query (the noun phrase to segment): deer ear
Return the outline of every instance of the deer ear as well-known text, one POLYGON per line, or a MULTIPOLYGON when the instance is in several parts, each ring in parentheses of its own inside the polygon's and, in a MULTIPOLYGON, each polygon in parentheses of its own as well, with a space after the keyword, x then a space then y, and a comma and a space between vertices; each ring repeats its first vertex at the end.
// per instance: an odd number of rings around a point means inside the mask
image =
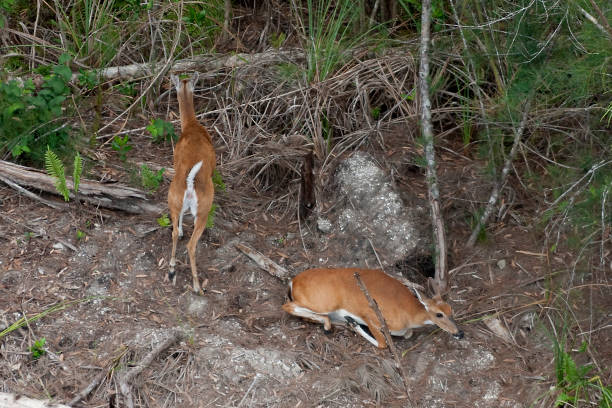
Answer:
POLYGON ((194 71, 194 72, 191 79, 192 82, 195 89, 195 85, 197 82, 199 77, 199 73, 198 71, 194 71))
POLYGON ((419 301, 425 308, 428 312, 428 305, 426 301, 424 300, 426 299, 424 295, 419 291, 416 289, 414 289, 414 291, 419 301))
POLYGON ((171 74, 170 76, 172 84, 173 84, 177 91, 179 90, 181 82, 179 76, 174 74, 171 74))

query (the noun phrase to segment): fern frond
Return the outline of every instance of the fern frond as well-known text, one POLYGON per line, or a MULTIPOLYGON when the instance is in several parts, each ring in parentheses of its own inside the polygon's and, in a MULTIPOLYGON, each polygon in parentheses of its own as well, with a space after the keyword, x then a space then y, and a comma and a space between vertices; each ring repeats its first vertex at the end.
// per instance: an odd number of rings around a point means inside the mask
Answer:
POLYGON ((80 155, 77 150, 74 160, 73 177, 73 185, 74 193, 77 195, 80 182, 80 178, 82 173, 83 168, 82 163, 82 159, 80 155))
POLYGON ((53 151, 48 147, 47 151, 45 154, 45 162, 46 170, 49 175, 55 179, 55 185, 56 189, 59 193, 63 195, 65 201, 69 201, 69 193, 68 189, 66 185, 66 180, 64 170, 64 165, 53 151))

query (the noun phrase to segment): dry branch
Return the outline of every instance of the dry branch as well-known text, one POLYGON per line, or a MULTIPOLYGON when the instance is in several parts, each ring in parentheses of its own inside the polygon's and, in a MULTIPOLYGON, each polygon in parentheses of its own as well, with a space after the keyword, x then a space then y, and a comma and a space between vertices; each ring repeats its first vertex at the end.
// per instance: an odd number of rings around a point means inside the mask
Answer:
POLYGON ((495 184, 485 209, 477 224, 474 228, 466 245, 468 248, 473 247, 482 228, 486 226, 488 219, 492 213, 495 205, 496 204, 501 190, 505 184, 510 168, 515 156, 523 134, 525 129, 531 103, 531 99, 528 99, 524 108, 522 119, 518 128, 515 132, 515 136, 511 150, 505 161, 499 180, 495 184))
POLYGON ((40 400, 33 399, 22 396, 16 394, 8 393, 0 393, 0 408, 70 408, 69 406, 61 404, 40 400))
POLYGON ((87 397, 102 381, 108 373, 106 370, 105 370, 97 374, 92 381, 71 400, 68 404, 69 406, 73 406, 79 402, 87 397))
POLYGON ((142 359, 140 363, 121 376, 119 380, 120 390, 126 400, 126 404, 128 408, 133 408, 134 406, 133 399, 129 383, 154 361, 154 359, 162 352, 176 342, 180 340, 182 336, 180 332, 174 331, 167 339, 160 344, 142 359))
POLYGON ((410 407, 414 406, 409 396, 410 390, 409 391, 407 376, 403 367, 396 348, 392 339, 391 334, 384 318, 375 300, 371 296, 361 278, 359 272, 355 272, 354 277, 358 285, 368 301, 371 309, 375 312, 380 323, 382 331, 390 351, 396 363, 396 367, 401 374, 405 389, 407 401, 408 402, 407 406, 410 407))
POLYGON ((273 261, 269 258, 255 250, 246 246, 242 244, 235 244, 236 248, 242 252, 255 262, 259 267, 263 269, 271 275, 279 279, 284 282, 286 282, 290 279, 288 271, 284 268, 280 266, 273 261))
POLYGON ((420 110, 421 130, 425 145, 425 153, 427 164, 427 173, 428 195, 431 211, 434 243, 436 251, 435 261, 435 268, 434 291, 438 294, 444 291, 447 286, 446 276, 447 272, 447 256, 444 223, 440 207, 440 197, 437 179, 433 132, 431 117, 431 102, 429 96, 429 57, 431 10, 431 0, 423 0, 422 5, 421 33, 420 54, 419 83, 420 110))
MULTIPOLYGON (((163 210, 160 206, 148 201, 146 195, 143 191, 117 183, 113 184, 103 184, 89 180, 81 180, 78 193, 79 199, 101 207, 125 211, 129 213, 141 214, 142 213, 158 214, 163 210)), ((58 194, 55 188, 54 178, 36 169, 23 166, 0 160, 0 176, 18 185, 41 190, 53 194, 58 194)), ((71 191, 73 187, 73 181, 67 177, 66 184, 71 191)), ((71 194, 72 199, 75 196, 71 194)))

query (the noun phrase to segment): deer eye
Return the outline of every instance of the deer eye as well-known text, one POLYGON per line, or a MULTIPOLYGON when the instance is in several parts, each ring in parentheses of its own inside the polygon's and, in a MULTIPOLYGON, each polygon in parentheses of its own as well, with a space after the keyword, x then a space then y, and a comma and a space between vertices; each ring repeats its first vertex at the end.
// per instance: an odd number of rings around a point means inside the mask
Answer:
POLYGON ((436 313, 436 317, 438 318, 442 318, 445 316, 441 313, 436 313))

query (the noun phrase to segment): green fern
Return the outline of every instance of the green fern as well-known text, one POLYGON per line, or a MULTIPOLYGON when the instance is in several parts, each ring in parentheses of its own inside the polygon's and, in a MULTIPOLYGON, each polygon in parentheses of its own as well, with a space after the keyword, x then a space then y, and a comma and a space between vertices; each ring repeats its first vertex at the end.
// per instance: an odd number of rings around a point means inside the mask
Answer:
POLYGON ((47 151, 45 154, 45 161, 46 169, 47 173, 55 179, 55 186, 57 191, 63 196, 65 201, 69 201, 69 191, 66 184, 66 179, 64 169, 64 165, 53 151, 48 147, 47 151))
POLYGON ((74 193, 77 194, 78 192, 79 187, 80 183, 80 178, 82 174, 83 168, 82 163, 82 159, 79 153, 77 151, 74 159, 73 180, 73 185, 74 193))

